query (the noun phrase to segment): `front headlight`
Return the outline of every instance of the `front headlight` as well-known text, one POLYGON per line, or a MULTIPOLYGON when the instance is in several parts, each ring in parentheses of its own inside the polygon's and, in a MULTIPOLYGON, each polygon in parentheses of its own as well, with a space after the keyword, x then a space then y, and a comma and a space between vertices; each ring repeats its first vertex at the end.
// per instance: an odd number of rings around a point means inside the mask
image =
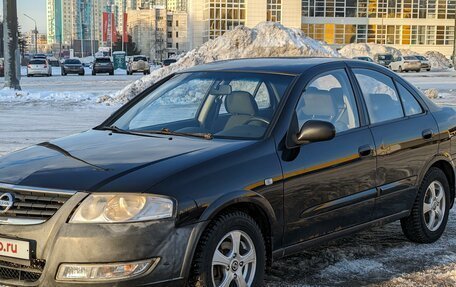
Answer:
POLYGON ((172 200, 167 198, 152 195, 136 194, 91 194, 82 202, 75 212, 70 220, 71 223, 112 223, 135 222, 169 218, 173 216, 174 204, 172 200))

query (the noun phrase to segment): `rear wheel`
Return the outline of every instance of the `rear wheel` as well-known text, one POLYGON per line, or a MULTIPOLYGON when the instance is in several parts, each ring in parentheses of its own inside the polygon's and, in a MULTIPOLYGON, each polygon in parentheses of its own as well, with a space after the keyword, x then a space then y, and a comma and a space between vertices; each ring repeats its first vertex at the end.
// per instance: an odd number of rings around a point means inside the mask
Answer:
POLYGON ((263 286, 263 281, 265 265, 265 245, 261 230, 253 218, 242 212, 231 212, 220 216, 211 223, 203 235, 197 248, 191 274, 190 286, 200 286, 215 287, 244 286, 255 287, 263 286))
POLYGON ((96 72, 94 71, 92 71, 92 75, 95 76, 96 74, 96 72))
POLYGON ((114 71, 110 72, 109 71, 109 75, 114 75, 114 71))
POLYGON ((443 171, 433 166, 426 174, 419 189, 417 197, 413 206, 411 214, 408 217, 401 220, 401 226, 405 235, 409 240, 420 243, 430 243, 434 242, 440 238, 444 231, 447 223, 450 205, 450 189, 448 181, 443 171))
POLYGON ((401 66, 399 66, 398 71, 400 73, 404 72, 403 71, 401 66))
POLYGON ((430 68, 425 71, 428 71, 428 73, 431 69, 430 68))

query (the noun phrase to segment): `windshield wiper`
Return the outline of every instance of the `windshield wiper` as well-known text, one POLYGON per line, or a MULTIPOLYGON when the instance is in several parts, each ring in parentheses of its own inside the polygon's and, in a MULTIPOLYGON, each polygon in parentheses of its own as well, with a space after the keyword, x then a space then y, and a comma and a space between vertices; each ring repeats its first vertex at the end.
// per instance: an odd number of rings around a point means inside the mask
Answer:
POLYGON ((102 130, 106 130, 111 131, 117 133, 123 134, 127 134, 140 136, 144 136, 155 137, 147 133, 131 131, 122 129, 114 125, 111 126, 105 126, 97 127, 96 129, 102 130))
POLYGON ((195 137, 202 138, 207 140, 211 140, 214 138, 213 134, 209 133, 193 133, 181 132, 173 131, 169 129, 165 128, 164 128, 160 130, 145 130, 139 131, 144 133, 159 134, 167 135, 182 136, 195 137))

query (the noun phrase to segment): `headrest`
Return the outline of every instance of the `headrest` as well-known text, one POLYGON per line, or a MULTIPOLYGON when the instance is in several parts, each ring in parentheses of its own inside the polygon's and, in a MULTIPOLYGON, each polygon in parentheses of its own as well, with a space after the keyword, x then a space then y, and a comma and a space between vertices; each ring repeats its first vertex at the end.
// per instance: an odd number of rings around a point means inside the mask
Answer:
POLYGON ((244 115, 250 115, 252 116, 257 114, 258 110, 258 106, 253 96, 249 92, 241 91, 232 91, 231 94, 227 95, 225 102, 225 107, 227 111, 231 114, 244 115))
POLYGON ((322 116, 332 117, 336 115, 334 103, 329 91, 312 89, 311 91, 307 90, 304 94, 304 106, 302 112, 307 115, 322 116))

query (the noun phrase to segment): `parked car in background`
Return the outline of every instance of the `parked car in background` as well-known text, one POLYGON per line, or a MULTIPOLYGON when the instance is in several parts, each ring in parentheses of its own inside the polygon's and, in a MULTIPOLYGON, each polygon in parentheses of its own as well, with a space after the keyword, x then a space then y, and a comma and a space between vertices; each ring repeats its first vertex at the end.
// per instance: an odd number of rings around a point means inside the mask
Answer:
MULTIPOLYGON (((405 237, 416 243, 433 243, 444 233, 455 196, 455 181, 456 109, 435 104, 401 76, 376 64, 361 61, 327 58, 259 58, 216 62, 178 72, 149 87, 94 129, 73 136, 42 143, 0 158, 0 241, 3 245, 0 261, 0 285, 29 286, 156 286, 255 287, 264 286, 265 269, 275 260, 315 245, 371 227, 399 220, 405 237)), ((432 246, 422 246, 419 251, 433 253, 432 246)))
POLYGON ((163 61, 163 66, 168 66, 172 64, 173 63, 177 62, 177 60, 175 59, 166 59, 164 60, 163 61))
POLYGON ((52 68, 53 67, 60 67, 61 65, 60 66, 60 61, 56 58, 52 56, 53 57, 49 57, 48 60, 48 61, 52 68))
POLYGON ((374 57, 374 61, 379 64, 385 67, 389 67, 390 63, 392 62, 394 57, 393 56, 392 54, 376 54, 374 57))
POLYGON ((66 60, 65 60, 61 68, 61 72, 62 76, 66 76, 68 74, 77 74, 81 76, 83 76, 85 73, 84 67, 79 59, 68 59, 66 60))
POLYGON ((0 58, 0 77, 4 77, 4 58, 0 58))
POLYGON ((390 67, 393 71, 404 72, 413 71, 420 72, 421 70, 421 62, 414 56, 400 56, 395 59, 390 63, 390 67))
POLYGON ((432 67, 431 66, 430 62, 429 61, 426 57, 419 55, 415 55, 416 58, 420 61, 421 65, 421 69, 423 69, 427 71, 430 71, 432 67))
POLYGON ((374 62, 373 59, 367 56, 361 56, 357 57, 353 57, 353 59, 365 61, 370 62, 374 62))
POLYGON ((92 66, 92 75, 96 75, 98 73, 109 73, 109 75, 114 75, 114 66, 110 58, 108 57, 97 57, 99 58, 95 58, 95 60, 92 66))
POLYGON ((27 77, 29 77, 38 75, 45 76, 52 76, 52 68, 49 64, 47 60, 42 58, 35 58, 30 60, 28 65, 27 66, 27 77))
POLYGON ((127 73, 128 75, 132 75, 134 73, 140 72, 144 74, 144 75, 149 74, 150 74, 150 66, 148 62, 147 57, 143 55, 139 55, 131 57, 127 64, 127 73))
POLYGON ((47 59, 47 56, 44 54, 34 54, 32 58, 33 59, 47 59))

